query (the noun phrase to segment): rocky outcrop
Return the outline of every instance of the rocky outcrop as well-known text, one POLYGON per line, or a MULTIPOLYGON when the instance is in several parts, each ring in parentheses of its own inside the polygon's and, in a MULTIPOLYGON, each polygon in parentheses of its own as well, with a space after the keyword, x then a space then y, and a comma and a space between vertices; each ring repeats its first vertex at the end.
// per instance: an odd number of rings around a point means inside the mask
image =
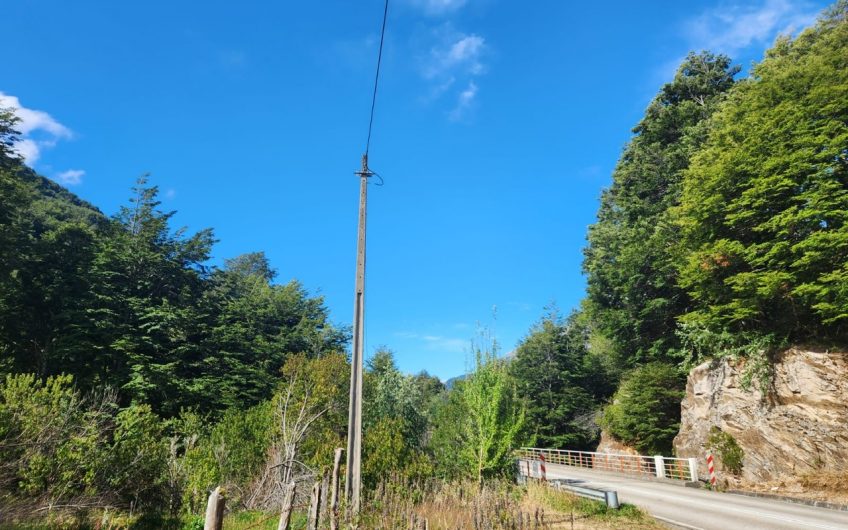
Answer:
POLYGON ((640 453, 635 449, 614 438, 607 432, 602 430, 599 444, 595 452, 603 453, 614 454, 639 455, 640 453))
MULTIPOLYGON (((771 387, 764 395, 756 388, 744 389, 740 384, 741 366, 726 360, 705 363, 693 369, 688 378, 685 398, 682 403, 682 415, 680 432, 674 441, 675 452, 682 457, 696 457, 702 462, 707 453, 707 441, 713 425, 732 436, 744 451, 742 479, 750 482, 772 480, 787 476, 795 476, 819 469, 848 470, 848 353, 820 352, 792 348, 776 356, 771 387)), ((714 455, 721 470, 719 455, 714 455)))

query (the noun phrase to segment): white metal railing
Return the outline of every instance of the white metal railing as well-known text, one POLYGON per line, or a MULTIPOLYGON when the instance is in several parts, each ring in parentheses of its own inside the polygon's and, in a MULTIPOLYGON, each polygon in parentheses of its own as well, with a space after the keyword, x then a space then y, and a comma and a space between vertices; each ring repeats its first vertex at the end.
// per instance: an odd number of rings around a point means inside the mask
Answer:
MULTIPOLYGON (((698 469, 697 460, 693 458, 680 458, 657 456, 631 455, 537 448, 521 448, 516 453, 517 459, 528 461, 539 461, 543 456, 546 463, 551 464, 578 467, 620 473, 637 474, 654 477, 690 481, 698 481, 698 469)), ((526 476, 532 476, 528 465, 526 476)), ((519 471, 524 475, 525 471, 519 467, 519 471)))

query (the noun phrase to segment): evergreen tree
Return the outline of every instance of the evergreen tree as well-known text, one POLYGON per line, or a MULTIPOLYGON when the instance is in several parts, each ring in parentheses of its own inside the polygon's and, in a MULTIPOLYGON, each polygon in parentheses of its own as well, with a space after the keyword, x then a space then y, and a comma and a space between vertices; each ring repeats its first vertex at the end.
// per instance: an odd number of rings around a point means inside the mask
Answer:
POLYGON ((582 450, 592 449, 597 440, 597 429, 594 423, 594 417, 599 403, 608 397, 612 391, 610 379, 598 357, 591 355, 588 348, 589 331, 581 314, 575 312, 565 320, 554 308, 542 319, 519 345, 510 366, 510 371, 515 379, 519 394, 527 400, 527 419, 528 429, 535 437, 535 444, 542 447, 582 450))
POLYGON ((815 25, 793 40, 781 38, 754 70, 751 78, 738 86, 712 122, 708 140, 686 173, 678 222, 684 231, 687 254, 681 260, 681 282, 696 302, 684 318, 686 325, 710 329, 770 333, 796 341, 848 341, 848 139, 848 2, 842 0, 815 25))
POLYGON ((632 371, 625 376, 610 405, 605 408, 601 420, 601 425, 614 437, 637 449, 642 454, 672 455, 672 440, 678 433, 680 421, 680 402, 684 395, 683 388, 683 378, 675 367, 666 363, 654 362, 642 366, 632 371))
POLYGON ((644 117, 634 130, 635 136, 625 150, 614 173, 612 186, 603 193, 597 223, 590 227, 583 268, 588 276, 588 309, 595 329, 609 340, 618 364, 623 367, 630 367, 655 359, 667 359, 678 346, 675 333, 677 317, 687 311, 689 302, 685 292, 677 286, 677 273, 674 251, 679 236, 670 219, 669 209, 679 203, 682 175, 695 149, 704 140, 705 122, 734 83, 733 77, 739 71, 726 56, 704 52, 689 55, 679 68, 672 82, 664 86, 649 106, 644 117))

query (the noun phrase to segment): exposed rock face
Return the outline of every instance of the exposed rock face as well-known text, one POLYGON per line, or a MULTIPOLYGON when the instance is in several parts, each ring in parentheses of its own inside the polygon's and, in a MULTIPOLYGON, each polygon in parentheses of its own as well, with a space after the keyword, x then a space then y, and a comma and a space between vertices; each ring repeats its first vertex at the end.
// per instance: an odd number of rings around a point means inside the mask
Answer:
POLYGON ((640 453, 635 449, 614 438, 605 431, 602 430, 599 444, 595 452, 603 453, 616 454, 637 455, 640 453))
MULTIPOLYGON (((705 363, 693 369, 688 378, 685 398, 682 403, 682 418, 680 432, 673 442, 677 456, 698 458, 702 463, 707 453, 706 444, 712 425, 731 435, 744 450, 742 479, 748 481, 772 480, 784 476, 794 476, 817 469, 848 470, 848 353, 813 352, 792 348, 777 356, 774 368, 773 387, 764 397, 756 387, 746 390, 739 386, 741 366, 735 366, 727 360, 705 363)), ((700 473, 706 473, 703 465, 700 473)))

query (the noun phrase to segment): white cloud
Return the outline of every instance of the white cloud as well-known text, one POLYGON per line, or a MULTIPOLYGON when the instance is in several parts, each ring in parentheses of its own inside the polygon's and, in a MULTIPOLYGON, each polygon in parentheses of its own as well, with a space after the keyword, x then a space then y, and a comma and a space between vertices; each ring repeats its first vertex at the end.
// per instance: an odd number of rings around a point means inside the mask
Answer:
POLYGON ((450 118, 455 121, 462 119, 466 112, 473 104, 477 94, 478 88, 474 81, 470 81, 466 89, 459 93, 456 105, 450 114, 450 118))
POLYGON ((70 169, 60 173, 55 176, 55 180, 63 184, 68 185, 76 185, 81 184, 82 178, 85 174, 85 170, 78 170, 70 169))
POLYGON ((24 159, 27 164, 31 166, 38 160, 43 149, 55 146, 56 142, 61 139, 69 139, 73 137, 72 131, 45 112, 28 108, 21 105, 20 100, 16 97, 0 92, 0 108, 12 109, 15 114, 20 120, 16 125, 17 130, 21 133, 21 139, 15 146, 16 150, 24 159))
POLYGON ((479 91, 478 78, 487 71, 484 60, 487 50, 486 38, 476 34, 467 34, 455 31, 450 24, 445 24, 433 31, 434 43, 423 58, 421 65, 421 75, 429 86, 428 90, 429 94, 425 101, 432 102, 443 97, 453 100, 447 117, 453 121, 458 121, 465 117, 473 105, 479 91))
POLYGON ((453 32, 447 26, 437 32, 442 34, 439 38, 440 42, 431 48, 423 69, 423 76, 428 79, 442 79, 446 77, 450 78, 458 74, 475 76, 481 74, 485 71, 485 67, 481 61, 481 57, 485 50, 485 39, 479 35, 473 34, 467 35, 453 32))
POLYGON ((788 0, 765 0, 760 4, 726 3, 715 9, 705 12, 685 25, 685 33, 689 38, 693 47, 731 54, 755 44, 768 45, 779 34, 793 33, 815 22, 818 10, 803 2, 795 2, 788 0))

